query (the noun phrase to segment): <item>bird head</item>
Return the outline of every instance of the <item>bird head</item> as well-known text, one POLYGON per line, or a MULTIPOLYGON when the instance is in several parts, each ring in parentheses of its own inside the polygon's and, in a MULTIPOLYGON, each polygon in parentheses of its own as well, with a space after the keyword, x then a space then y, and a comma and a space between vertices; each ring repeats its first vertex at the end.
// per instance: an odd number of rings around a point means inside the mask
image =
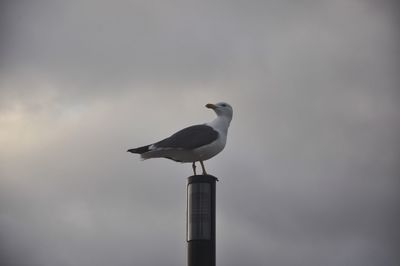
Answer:
POLYGON ((233 114, 233 110, 231 106, 227 103, 223 102, 221 102, 214 104, 209 103, 205 106, 208 108, 213 109, 217 116, 222 116, 232 119, 233 114))

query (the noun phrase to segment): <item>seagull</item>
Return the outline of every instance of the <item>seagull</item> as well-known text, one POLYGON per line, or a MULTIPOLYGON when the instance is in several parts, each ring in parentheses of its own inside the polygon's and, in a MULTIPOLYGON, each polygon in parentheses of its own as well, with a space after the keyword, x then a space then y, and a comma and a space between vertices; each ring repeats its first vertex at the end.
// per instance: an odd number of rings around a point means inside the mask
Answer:
POLYGON ((208 175, 204 166, 204 161, 213 157, 222 151, 226 145, 228 129, 233 115, 233 109, 228 103, 222 102, 214 104, 208 104, 204 106, 213 110, 217 116, 214 120, 208 123, 190 126, 179 131, 169 137, 155 143, 137 148, 129 149, 128 152, 139 154, 143 160, 154 158, 166 158, 177 162, 186 163, 191 162, 194 175, 196 175, 196 162, 200 162, 203 171, 203 175, 208 175))

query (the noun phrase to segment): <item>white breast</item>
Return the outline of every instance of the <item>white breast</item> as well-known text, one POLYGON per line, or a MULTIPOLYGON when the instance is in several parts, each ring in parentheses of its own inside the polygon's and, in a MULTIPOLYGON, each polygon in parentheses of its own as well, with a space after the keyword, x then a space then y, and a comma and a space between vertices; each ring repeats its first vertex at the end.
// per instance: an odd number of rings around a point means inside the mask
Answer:
POLYGON ((219 153, 224 149, 226 142, 226 135, 224 134, 219 133, 219 135, 218 139, 211 143, 207 145, 198 148, 194 150, 193 151, 193 152, 198 159, 204 161, 209 159, 213 157, 219 153))

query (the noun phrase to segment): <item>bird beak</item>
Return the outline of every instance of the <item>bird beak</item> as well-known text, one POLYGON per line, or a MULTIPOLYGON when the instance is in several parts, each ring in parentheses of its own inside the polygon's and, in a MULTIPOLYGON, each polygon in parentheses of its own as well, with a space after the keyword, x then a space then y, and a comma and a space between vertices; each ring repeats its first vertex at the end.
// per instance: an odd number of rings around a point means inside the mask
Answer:
POLYGON ((216 105, 208 103, 209 104, 207 104, 204 106, 211 109, 215 109, 218 107, 216 105))

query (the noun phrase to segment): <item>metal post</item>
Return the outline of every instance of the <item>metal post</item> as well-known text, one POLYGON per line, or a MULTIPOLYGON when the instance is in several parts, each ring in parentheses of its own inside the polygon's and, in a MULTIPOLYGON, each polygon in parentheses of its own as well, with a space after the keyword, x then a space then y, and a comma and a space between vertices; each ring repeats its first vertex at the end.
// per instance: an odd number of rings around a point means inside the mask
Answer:
POLYGON ((215 266, 216 260, 215 252, 216 244, 216 193, 216 184, 217 178, 210 175, 197 175, 188 177, 187 190, 187 221, 186 225, 187 247, 187 266, 215 266))

